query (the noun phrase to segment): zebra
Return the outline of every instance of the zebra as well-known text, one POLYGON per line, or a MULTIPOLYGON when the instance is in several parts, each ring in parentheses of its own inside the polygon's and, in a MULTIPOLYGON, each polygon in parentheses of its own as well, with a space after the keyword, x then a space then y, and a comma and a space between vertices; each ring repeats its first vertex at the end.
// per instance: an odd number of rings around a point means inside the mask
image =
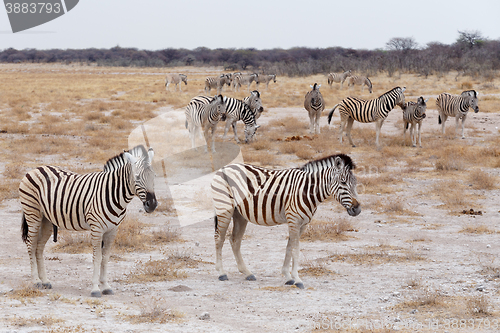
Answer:
POLYGON ((443 93, 437 97, 436 103, 439 113, 438 120, 438 124, 442 124, 442 133, 445 134, 445 123, 449 115, 450 116, 454 116, 456 120, 455 134, 458 129, 460 119, 462 119, 462 131, 461 133, 462 139, 465 139, 464 134, 464 125, 469 108, 473 109, 475 113, 479 112, 477 93, 475 90, 469 90, 467 91, 463 91, 460 96, 456 96, 445 93, 443 93))
MULTIPOLYGON (((225 138, 230 126, 232 126, 234 134, 235 140, 237 143, 241 143, 237 135, 237 121, 242 120, 245 125, 245 144, 251 141, 255 135, 256 131, 260 126, 256 124, 256 112, 252 110, 248 103, 237 99, 224 96, 225 109, 225 113, 221 115, 221 120, 226 122, 223 138, 225 138)), ((210 103, 211 97, 205 96, 198 96, 194 99, 198 102, 206 104, 210 103)))
POLYGON ((350 144, 354 147, 351 136, 351 130, 354 120, 364 123, 376 122, 376 145, 379 146, 379 136, 381 127, 389 112, 397 105, 404 105, 405 101, 404 92, 406 88, 396 87, 391 90, 372 100, 365 100, 354 97, 348 97, 343 100, 332 109, 328 116, 328 124, 330 124, 332 116, 336 108, 339 107, 339 109, 341 120, 339 138, 341 144, 344 129, 347 123, 346 133, 350 144))
POLYGON ((148 213, 153 212, 157 206, 154 188, 154 172, 152 168, 153 150, 146 151, 145 146, 138 146, 128 151, 116 156, 107 161, 102 172, 79 174, 64 170, 54 166, 41 166, 27 173, 21 181, 19 188, 19 195, 22 208, 22 240, 27 244, 30 260, 32 281, 36 287, 51 289, 52 285, 47 277, 43 257, 44 247, 54 228, 54 234, 58 228, 76 231, 85 231, 90 230, 93 249, 93 272, 91 297, 99 297, 103 294, 114 294, 107 281, 107 267, 112 243, 116 235, 118 227, 125 217, 127 204, 137 195, 143 203, 144 210, 148 213), (98 284, 102 284, 102 293, 98 284))
POLYGON ((369 90, 370 93, 372 93, 372 84, 368 77, 361 76, 350 76, 346 78, 349 89, 350 88, 355 85, 361 85, 362 89, 362 91, 364 90, 364 86, 367 86, 369 90))
POLYGON ((185 126, 189 131, 191 139, 192 148, 195 148, 195 137, 200 127, 202 128, 206 143, 205 152, 207 152, 207 148, 210 143, 212 152, 215 152, 215 145, 213 137, 217 124, 220 120, 222 115, 226 112, 224 99, 222 95, 216 95, 206 103, 202 102, 204 96, 200 96, 193 98, 187 106, 185 112, 186 117, 185 126), (209 135, 209 131, 211 131, 210 137, 209 135))
POLYGON ((328 83, 331 90, 333 82, 341 83, 341 89, 343 88, 343 84, 346 79, 351 76, 351 70, 340 73, 329 73, 328 76, 328 83))
POLYGON ((356 216, 362 211, 357 198, 356 185, 356 178, 353 172, 355 166, 349 155, 339 154, 312 161, 299 168, 281 169, 268 169, 247 164, 230 164, 217 171, 212 181, 211 186, 215 211, 215 227, 216 269, 219 275, 219 280, 224 281, 228 279, 222 264, 222 250, 228 226, 233 218, 233 229, 230 241, 239 271, 244 274, 247 280, 256 280, 255 276, 247 269, 240 252, 241 241, 247 225, 248 221, 258 225, 271 226, 287 224, 289 233, 282 273, 285 277, 286 285, 295 285, 299 288, 305 288, 298 274, 299 260, 299 238, 312 218, 319 204, 332 195, 347 211, 349 215, 356 216), (290 262, 293 257, 293 263, 290 275, 290 262))
POLYGON ((310 120, 310 132, 320 134, 320 129, 319 122, 321 114, 324 109, 324 100, 322 95, 319 89, 322 86, 315 83, 314 86, 311 85, 312 90, 308 92, 305 96, 304 107, 308 111, 310 120))
POLYGON ((254 112, 256 121, 259 117, 260 117, 264 110, 260 96, 260 92, 257 90, 253 90, 250 95, 244 98, 244 102, 249 105, 250 109, 254 112))
POLYGON ((216 77, 207 77, 205 80, 205 93, 209 93, 213 87, 217 89, 217 94, 221 93, 223 89, 223 87, 226 83, 229 87, 231 85, 231 81, 230 77, 226 74, 221 74, 220 76, 216 77))
POLYGON ((187 76, 183 74, 168 74, 166 77, 165 87, 167 92, 169 89, 168 87, 171 83, 174 84, 179 87, 179 91, 183 91, 181 89, 181 83, 184 82, 186 86, 187 84, 187 76))
POLYGON ((240 87, 244 84, 248 86, 248 91, 250 91, 250 86, 253 81, 257 81, 258 75, 259 74, 254 73, 252 74, 242 74, 236 75, 233 79, 233 87, 235 91, 239 91, 240 87))
POLYGON ((415 133, 416 126, 418 125, 418 143, 420 148, 422 147, 421 142, 421 127, 423 119, 426 118, 426 103, 429 99, 424 100, 423 97, 419 97, 416 103, 411 101, 406 103, 402 105, 404 126, 404 142, 406 146, 406 141, 405 137, 406 135, 406 131, 411 123, 410 132, 410 137, 412 142, 412 146, 416 148, 416 141, 417 133, 415 133))
POLYGON ((274 81, 272 82, 276 83, 276 75, 274 74, 264 75, 260 74, 262 75, 258 75, 255 80, 257 88, 258 88, 260 83, 265 83, 266 85, 266 89, 268 89, 268 84, 269 86, 270 81, 274 81))

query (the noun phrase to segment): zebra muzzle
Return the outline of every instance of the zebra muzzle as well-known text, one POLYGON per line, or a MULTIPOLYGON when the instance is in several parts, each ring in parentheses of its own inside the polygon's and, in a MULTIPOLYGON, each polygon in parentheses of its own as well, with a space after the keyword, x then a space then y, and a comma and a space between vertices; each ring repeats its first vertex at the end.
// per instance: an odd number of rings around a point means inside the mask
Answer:
POLYGON ((146 201, 143 202, 143 206, 146 212, 149 213, 153 212, 156 209, 157 205, 157 201, 154 193, 147 192, 146 197, 146 201))
POLYGON ((361 210, 361 208, 359 202, 355 199, 353 199, 353 202, 351 207, 346 209, 348 210, 347 211, 350 216, 356 216, 360 214, 361 210))

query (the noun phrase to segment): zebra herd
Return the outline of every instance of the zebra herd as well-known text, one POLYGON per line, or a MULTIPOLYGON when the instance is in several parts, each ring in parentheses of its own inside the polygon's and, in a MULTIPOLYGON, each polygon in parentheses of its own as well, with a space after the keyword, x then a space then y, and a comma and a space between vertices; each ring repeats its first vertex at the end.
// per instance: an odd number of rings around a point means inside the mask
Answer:
MULTIPOLYGON (((22 240, 26 243, 30 260, 32 283, 39 288, 53 288, 46 274, 43 256, 45 245, 53 231, 55 241, 58 228, 76 231, 90 231, 93 250, 93 271, 91 296, 96 297, 114 293, 107 281, 107 266, 110 256, 110 250, 120 224, 125 218, 127 205, 135 195, 141 200, 147 213, 153 212, 157 206, 154 187, 153 150, 138 146, 107 160, 102 172, 78 174, 52 166, 42 166, 28 172, 20 182, 19 193, 22 210, 22 240)), ((245 164, 230 164, 216 171, 211 183, 214 211, 216 269, 222 282, 228 278, 222 264, 222 249, 229 224, 234 221, 230 241, 239 271, 249 280, 257 279, 243 262, 240 249, 243 236, 248 222, 268 226, 287 224, 289 235, 282 272, 285 277, 285 284, 305 288, 298 274, 299 262, 299 238, 315 213, 319 204, 331 196, 343 206, 349 215, 356 216, 361 212, 356 190, 355 164, 348 155, 337 154, 309 162, 300 167, 276 170, 245 164)), ((237 135, 236 122, 243 121, 245 125, 245 142, 252 140, 258 127, 256 121, 264 111, 259 91, 254 90, 243 101, 218 94, 213 97, 199 96, 192 98, 185 110, 186 122, 194 148, 197 130, 202 129, 207 145, 215 152, 213 136, 219 120, 226 120, 224 137, 232 126, 236 142, 240 142, 237 135)), ((426 116, 426 100, 420 96, 416 102, 406 102, 404 92, 406 88, 396 87, 371 101, 349 96, 333 107, 327 117, 329 125, 334 112, 338 107, 341 120, 339 138, 341 143, 344 130, 352 147, 351 131, 354 120, 364 123, 376 122, 376 144, 378 147, 381 126, 391 110, 397 105, 403 110, 404 137, 409 126, 412 145, 416 145, 416 128, 418 124, 418 143, 421 147, 421 125, 426 116)), ((437 97, 438 119, 444 134, 444 125, 448 117, 456 117, 456 132, 461 118, 463 139, 464 124, 469 108, 479 112, 476 90, 467 90, 457 97, 444 93, 437 97)), ((319 90, 320 86, 316 82, 305 96, 304 107, 309 112, 311 132, 319 133, 319 118, 326 105, 319 90)), ((231 80, 241 85, 260 76, 252 74, 246 77, 237 73, 230 76, 231 80)), ((165 85, 176 84, 187 83, 186 75, 169 76, 165 85)), ((340 77, 332 75, 327 82, 343 82, 353 76, 346 72, 340 77)), ((216 81, 216 87, 220 91, 229 78, 226 74, 224 80, 216 81)), ((276 76, 269 76, 259 83, 274 81, 276 76)))

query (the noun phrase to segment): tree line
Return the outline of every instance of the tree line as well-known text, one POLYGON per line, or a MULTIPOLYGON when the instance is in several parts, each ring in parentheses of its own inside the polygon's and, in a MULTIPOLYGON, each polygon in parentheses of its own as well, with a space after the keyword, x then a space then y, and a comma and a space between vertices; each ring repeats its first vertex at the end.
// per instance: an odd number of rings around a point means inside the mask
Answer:
POLYGON ((31 49, 17 50, 11 47, 0 52, 0 63, 76 63, 101 66, 150 67, 199 66, 223 66, 225 70, 236 71, 249 71, 289 76, 304 76, 322 73, 339 72, 350 70, 370 76, 380 72, 386 72, 391 76, 397 73, 413 73, 426 76, 432 74, 440 75, 454 70, 467 75, 493 77, 495 72, 500 69, 500 40, 490 40, 483 37, 476 31, 460 31, 457 41, 451 44, 432 42, 420 48, 413 38, 405 38, 395 37, 388 41, 385 49, 363 50, 338 47, 320 48, 299 47, 288 49, 277 49, 258 50, 253 48, 241 49, 212 49, 201 47, 191 50, 170 48, 154 51, 125 48, 117 46, 109 49, 55 49, 45 50, 31 49))

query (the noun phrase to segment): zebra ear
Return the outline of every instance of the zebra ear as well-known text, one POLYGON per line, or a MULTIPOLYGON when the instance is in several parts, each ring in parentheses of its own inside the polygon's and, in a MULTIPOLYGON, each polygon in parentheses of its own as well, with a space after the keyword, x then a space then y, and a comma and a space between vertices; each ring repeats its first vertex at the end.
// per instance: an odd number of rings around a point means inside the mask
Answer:
POLYGON ((424 103, 428 103, 426 102, 430 99, 429 98, 425 100, 424 99, 424 103))
POLYGON ((154 153, 153 148, 149 148, 148 153, 149 159, 149 163, 151 164, 153 160, 154 156, 154 153))
POLYGON ((339 170, 343 168, 344 167, 344 163, 343 159, 339 158, 341 157, 336 157, 335 160, 335 165, 336 169, 340 169, 339 170))
POLYGON ((406 87, 403 87, 402 90, 403 93, 406 89, 406 87))
POLYGON ((313 85, 310 85, 311 88, 313 88, 313 85))
POLYGON ((260 125, 256 125, 255 128, 256 129, 260 128, 260 125))

